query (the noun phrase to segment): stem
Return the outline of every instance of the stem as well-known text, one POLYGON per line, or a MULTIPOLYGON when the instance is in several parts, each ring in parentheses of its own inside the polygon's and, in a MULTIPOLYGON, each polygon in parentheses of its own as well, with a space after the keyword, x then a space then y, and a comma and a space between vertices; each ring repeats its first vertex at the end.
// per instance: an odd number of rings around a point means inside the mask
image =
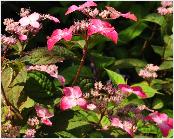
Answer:
POLYGON ((13 111, 14 115, 15 113, 17 117, 22 120, 23 118, 20 113, 18 109, 17 109, 10 103, 6 97, 4 89, 2 85, 2 82, 1 84, 1 89, 2 95, 7 106, 10 106, 11 111, 13 111))
POLYGON ((73 86, 75 84, 80 74, 82 68, 84 64, 85 59, 87 54, 88 46, 88 41, 89 40, 85 39, 86 43, 83 49, 83 55, 81 59, 80 65, 78 69, 72 84, 73 86))
POLYGON ((143 45, 141 52, 142 54, 143 50, 147 47, 148 42, 150 42, 150 41, 153 37, 155 33, 156 29, 157 26, 155 24, 153 30, 152 28, 152 33, 150 37, 148 37, 150 38, 146 40, 143 45))

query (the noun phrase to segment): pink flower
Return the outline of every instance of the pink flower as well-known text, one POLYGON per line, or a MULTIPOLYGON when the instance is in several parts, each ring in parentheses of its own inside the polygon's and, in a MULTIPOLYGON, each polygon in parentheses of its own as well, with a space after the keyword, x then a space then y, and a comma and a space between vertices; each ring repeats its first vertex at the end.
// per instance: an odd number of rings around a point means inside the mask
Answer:
POLYGON ((24 34, 20 35, 19 34, 19 38, 22 42, 23 41, 27 40, 27 35, 22 35, 24 34))
POLYGON ((173 129, 173 119, 168 117, 165 113, 160 113, 156 111, 157 112, 154 112, 150 114, 146 117, 145 116, 145 120, 149 120, 155 122, 157 124, 161 131, 164 137, 167 137, 170 130, 171 129, 173 129))
POLYGON ((88 36, 90 36, 96 33, 97 33, 101 34, 110 39, 115 43, 117 43, 118 37, 117 31, 116 33, 114 26, 113 28, 110 23, 103 21, 102 21, 99 19, 91 19, 90 21, 90 25, 88 27, 88 36))
POLYGON ((83 98, 82 97, 82 93, 80 87, 76 86, 72 87, 65 87, 63 90, 65 96, 63 96, 60 102, 60 107, 63 111, 64 110, 68 109, 73 108, 73 107, 78 105, 79 106, 82 108, 86 108, 87 103, 85 99, 83 98))
POLYGON ((35 108, 37 115, 37 116, 41 118, 41 122, 45 124, 45 125, 52 126, 52 122, 48 119, 54 116, 55 115, 51 113, 48 111, 49 110, 37 104, 36 106, 35 104, 35 108))
POLYGON ((19 22, 21 25, 22 26, 26 26, 30 25, 35 28, 39 28, 40 25, 38 21, 40 17, 40 14, 39 14, 35 12, 34 13, 28 16, 26 16, 20 19, 19 22))
POLYGON ((96 109, 96 105, 92 104, 88 104, 87 107, 87 109, 92 110, 96 109))
POLYGON ((122 17, 130 19, 134 21, 137 21, 137 17, 133 14, 132 15, 129 11, 128 13, 122 14, 121 15, 122 17))
POLYGON ((58 29, 54 30, 51 36, 51 37, 48 38, 47 42, 48 50, 52 50, 55 44, 62 39, 65 39, 63 40, 67 41, 71 40, 72 36, 72 30, 70 29, 64 28, 66 29, 60 30, 62 29, 58 29))
POLYGON ((162 1, 161 3, 162 7, 166 7, 174 5, 173 4, 173 2, 171 1, 162 1))
POLYGON ((123 121, 116 117, 115 117, 111 119, 111 125, 115 127, 118 127, 124 130, 130 135, 133 137, 134 136, 134 132, 137 130, 137 126, 136 128, 135 126, 131 120, 125 120, 123 121))
POLYGON ((142 99, 147 97, 147 96, 143 91, 141 87, 137 86, 130 87, 129 85, 125 84, 119 84, 118 87, 123 93, 133 93, 142 98, 142 99))
POLYGON ((67 15, 75 11, 81 11, 85 8, 92 7, 93 6, 97 6, 97 4, 92 1, 88 1, 83 4, 78 6, 74 5, 70 6, 65 14, 66 15, 67 15))
POLYGON ((59 19, 53 16, 49 16, 49 19, 55 22, 56 23, 60 23, 59 19))

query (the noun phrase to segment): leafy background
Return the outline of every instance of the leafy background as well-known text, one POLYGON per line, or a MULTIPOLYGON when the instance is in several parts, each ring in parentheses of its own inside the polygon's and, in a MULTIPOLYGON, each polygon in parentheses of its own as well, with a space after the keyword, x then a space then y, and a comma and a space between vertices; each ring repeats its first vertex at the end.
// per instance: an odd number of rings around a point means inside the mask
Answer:
MULTIPOLYGON (((158 15, 156 9, 160 6, 160 2, 155 1, 145 2, 141 1, 137 2, 133 1, 109 1, 105 2, 97 2, 99 9, 104 9, 104 6, 109 5, 124 13, 125 12, 130 11, 138 17, 137 23, 121 18, 111 21, 111 23, 116 29, 119 34, 118 44, 116 45, 112 42, 101 36, 92 37, 87 57, 78 82, 84 91, 88 90, 92 85, 94 80, 100 80, 104 82, 110 78, 107 75, 114 74, 109 72, 109 70, 122 74, 127 80, 129 84, 139 83, 140 86, 146 88, 151 96, 145 100, 145 104, 149 107, 168 114, 171 117, 173 117, 173 67, 173 38, 172 34, 173 20, 173 16, 166 16, 166 17, 158 15), (150 89, 146 85, 142 83, 143 79, 138 76, 138 71, 148 63, 152 63, 159 66, 158 79, 154 79, 150 89), (91 67, 91 63, 95 64, 96 68, 91 67)), ((53 50, 54 52, 50 54, 46 51, 46 37, 51 35, 53 29, 68 27, 75 21, 82 19, 83 17, 82 13, 75 12, 68 16, 63 16, 68 7, 74 4, 81 4, 84 2, 65 2, 61 1, 47 2, 48 1, 40 2, 29 1, 25 2, 10 2, 2 1, 1 11, 2 9, 1 19, 10 18, 19 19, 17 11, 20 11, 21 7, 29 8, 33 11, 41 13, 49 13, 59 18, 61 22, 60 24, 54 24, 50 22, 44 22, 43 28, 38 35, 32 38, 26 46, 26 51, 32 51, 29 56, 25 56, 16 63, 17 66, 15 72, 12 69, 14 63, 9 63, 10 65, 5 72, 9 75, 1 78, 10 82, 4 86, 8 94, 13 94, 13 90, 9 90, 9 84, 14 85, 19 79, 22 83, 26 83, 25 88, 21 88, 21 86, 15 86, 14 90, 18 92, 14 97, 22 96, 26 98, 26 102, 21 105, 14 101, 15 98, 9 101, 17 107, 20 106, 19 109, 22 113, 30 113, 29 108, 33 106, 35 102, 44 103, 50 107, 57 103, 60 100, 54 100, 53 98, 61 93, 53 94, 50 92, 60 92, 59 84, 52 78, 51 78, 46 74, 38 72, 31 72, 25 76, 26 70, 21 62, 33 64, 44 64, 46 60, 48 64, 55 63, 59 68, 59 73, 64 76, 67 81, 66 85, 70 84, 77 70, 80 60, 81 50, 84 46, 83 42, 80 38, 76 37, 73 38, 74 42, 68 43, 63 42, 53 50), (28 94, 29 98, 22 95, 21 89, 28 94), (43 56, 44 54, 47 58, 40 60, 39 56, 43 56), (40 53, 40 54, 32 50, 38 48, 40 53), (62 58, 66 60, 62 63, 60 62, 62 58), (15 73, 15 78, 11 79, 15 73), (33 87, 31 89, 31 83, 33 87), (34 94, 38 93, 37 96, 34 94)), ((81 111, 75 110, 65 112, 55 111, 55 115, 52 121, 60 121, 53 127, 49 127, 49 133, 46 125, 39 129, 38 136, 43 137, 42 132, 49 137, 114 137, 120 137, 113 129, 112 133, 93 131, 94 129, 84 120, 90 120, 97 122, 98 118, 97 115, 91 113, 92 118, 81 111), (72 119, 69 122, 68 119, 72 119), (81 131, 79 135, 79 130, 81 131)), ((158 131, 153 127, 146 128, 142 128, 139 130, 147 135, 158 137, 158 131)), ((4 27, 1 21, 2 33, 4 35, 4 27)), ((12 55, 11 59, 15 59, 12 55)), ((21 97, 22 100, 25 99, 21 97)))

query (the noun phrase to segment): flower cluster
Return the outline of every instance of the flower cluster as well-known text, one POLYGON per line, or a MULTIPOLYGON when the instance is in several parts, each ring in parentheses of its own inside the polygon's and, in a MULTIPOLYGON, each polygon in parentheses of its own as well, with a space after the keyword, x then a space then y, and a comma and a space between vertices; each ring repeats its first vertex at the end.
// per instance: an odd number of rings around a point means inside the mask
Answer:
POLYGON ((159 70, 159 67, 152 64, 147 64, 145 68, 139 71, 139 76, 141 76, 143 78, 148 79, 152 79, 150 78, 154 79, 152 78, 157 78, 157 73, 155 72, 159 70))
POLYGON ((37 117, 32 117, 34 118, 29 118, 27 122, 28 125, 32 127, 34 127, 38 125, 39 125, 39 121, 37 117))
POLYGON ((58 75, 58 67, 55 65, 37 65, 33 66, 28 66, 27 69, 29 71, 35 70, 40 71, 46 72, 47 73, 51 76, 58 79, 63 86, 65 82, 65 81, 64 77, 60 75, 58 75))
POLYGON ((28 37, 29 34, 34 35, 39 32, 42 27, 42 25, 39 21, 47 19, 54 21, 55 23, 59 23, 59 20, 56 18, 48 14, 47 15, 43 15, 35 12, 33 13, 31 13, 31 11, 29 9, 21 8, 20 15, 21 19, 18 21, 17 22, 10 18, 4 19, 4 20, 3 24, 7 27, 5 29, 8 33, 12 34, 13 38, 12 40, 12 37, 1 37, 2 43, 2 44, 7 45, 15 44, 16 43, 16 39, 19 39, 21 41, 25 41, 29 38, 28 37))
POLYGON ((64 95, 61 100, 60 103, 60 108, 61 110, 65 110, 73 108, 75 106, 80 106, 80 107, 85 109, 87 104, 86 100, 82 97, 82 92, 80 88, 81 87, 75 86, 71 87, 65 87, 63 90, 64 95))
POLYGON ((114 27, 109 23, 96 18, 97 14, 98 15, 105 19, 109 17, 113 19, 115 19, 121 16, 132 20, 137 21, 137 19, 135 15, 130 13, 130 12, 123 14, 122 13, 115 10, 114 8, 106 6, 107 10, 105 10, 100 13, 99 14, 99 10, 96 8, 93 10, 92 11, 91 7, 95 7, 97 6, 97 4, 91 1, 88 1, 83 4, 78 6, 74 5, 70 6, 65 14, 66 15, 67 15, 75 11, 80 11, 89 17, 89 19, 76 22, 68 29, 67 28, 62 30, 60 29, 56 29, 52 34, 50 38, 49 36, 47 42, 48 50, 52 50, 52 49, 56 43, 62 39, 63 39, 66 41, 70 41, 73 33, 75 34, 80 32, 81 33, 83 34, 81 35, 86 37, 83 39, 87 40, 92 35, 97 33, 102 35, 113 41, 115 43, 117 43, 118 37, 118 33, 116 32, 114 27))
POLYGON ((161 8, 160 6, 157 10, 160 15, 165 15, 174 13, 173 12, 173 1, 162 1, 161 4, 161 8))
POLYGON ((27 129, 24 136, 22 137, 27 138, 34 138, 35 136, 36 130, 34 129, 27 129))
POLYGON ((18 137, 20 133, 19 134, 20 127, 18 126, 13 126, 12 124, 8 123, 4 124, 1 126, 1 137, 4 138, 14 138, 18 137))
POLYGON ((1 35, 1 43, 6 46, 10 46, 16 44, 17 42, 16 38, 15 38, 12 36, 6 37, 5 35, 1 35))
POLYGON ((37 116, 41 118, 41 123, 42 123, 48 126, 52 126, 52 122, 48 119, 54 116, 55 115, 51 113, 48 111, 49 110, 37 104, 36 106, 35 104, 35 111, 36 109, 37 116))

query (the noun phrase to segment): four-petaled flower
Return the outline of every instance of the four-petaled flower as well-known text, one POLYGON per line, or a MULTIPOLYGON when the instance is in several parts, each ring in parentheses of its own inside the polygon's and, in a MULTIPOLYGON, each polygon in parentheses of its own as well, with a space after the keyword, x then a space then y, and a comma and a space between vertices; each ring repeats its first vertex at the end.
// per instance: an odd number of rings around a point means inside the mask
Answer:
POLYGON ((110 39, 115 43, 117 43, 118 37, 117 31, 116 33, 114 26, 113 28, 111 25, 111 24, 105 21, 103 21, 99 19, 90 19, 90 23, 88 27, 88 36, 90 36, 96 33, 97 33, 101 34, 110 39))
POLYGON ((22 26, 26 26, 30 25, 35 28, 39 28, 40 26, 39 22, 38 21, 40 17, 40 14, 35 12, 31 14, 32 15, 26 16, 24 17, 19 20, 19 22, 21 25, 22 26))
POLYGON ((142 98, 147 98, 147 96, 143 91, 141 87, 137 86, 130 87, 129 85, 125 84, 119 84, 118 87, 123 93, 133 93, 142 98))
POLYGON ((85 8, 97 6, 97 4, 92 1, 88 1, 83 4, 78 6, 74 5, 70 6, 65 14, 66 15, 67 15, 73 12, 79 10, 77 11, 81 11, 85 8))
POLYGON ((36 106, 35 104, 35 108, 37 115, 37 116, 41 118, 41 122, 46 125, 51 126, 52 126, 52 122, 48 119, 54 116, 55 115, 51 113, 48 111, 49 110, 37 104, 36 106))
POLYGON ((68 29, 66 28, 62 30, 60 29, 58 29, 54 30, 51 36, 51 37, 48 38, 47 42, 48 50, 52 50, 55 44, 62 39, 64 39, 66 41, 70 41, 72 37, 72 29, 68 29))
POLYGON ((157 124, 161 131, 164 137, 167 137, 170 130, 171 129, 173 129, 173 118, 169 118, 165 113, 160 113, 156 111, 152 113, 145 117, 145 120, 149 120, 155 122, 157 124))
POLYGON ((82 97, 82 93, 80 87, 76 86, 72 86, 74 87, 65 87, 63 90, 64 95, 61 100, 60 103, 60 107, 62 110, 66 110, 75 107, 73 106, 78 106, 76 105, 80 106, 80 107, 85 109, 87 104, 86 100, 83 98, 82 97))

